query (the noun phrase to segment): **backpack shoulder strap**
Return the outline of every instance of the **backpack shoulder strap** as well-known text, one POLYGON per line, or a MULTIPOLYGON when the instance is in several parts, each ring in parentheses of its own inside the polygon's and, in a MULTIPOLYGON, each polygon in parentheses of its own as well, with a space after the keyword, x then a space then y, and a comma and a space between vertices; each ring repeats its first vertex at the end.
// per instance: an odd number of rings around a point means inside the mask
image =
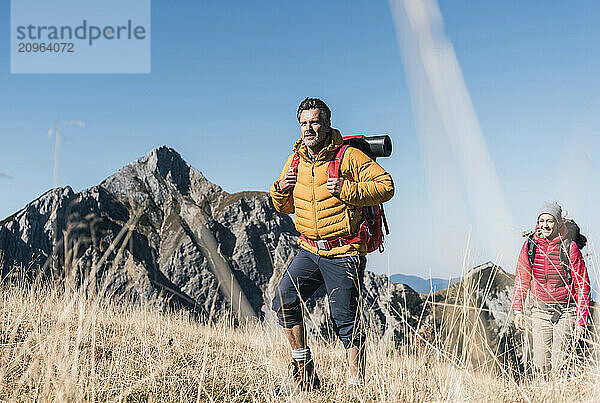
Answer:
POLYGON ((570 285, 572 282, 572 275, 571 271, 572 269, 570 263, 570 246, 572 241, 569 237, 561 241, 560 250, 560 256, 561 266, 565 269, 565 274, 566 284, 570 285))
POLYGON ((343 144, 338 150, 334 159, 330 161, 328 168, 328 178, 340 178, 340 168, 342 159, 349 145, 343 144))
POLYGON ((290 164, 289 170, 294 172, 295 173, 299 172, 298 171, 298 167, 300 160, 298 153, 294 153, 293 158, 290 164))
POLYGON ((533 238, 533 235, 529 235, 528 237, 527 235, 527 250, 529 263, 531 268, 533 268, 537 246, 537 244, 533 238))

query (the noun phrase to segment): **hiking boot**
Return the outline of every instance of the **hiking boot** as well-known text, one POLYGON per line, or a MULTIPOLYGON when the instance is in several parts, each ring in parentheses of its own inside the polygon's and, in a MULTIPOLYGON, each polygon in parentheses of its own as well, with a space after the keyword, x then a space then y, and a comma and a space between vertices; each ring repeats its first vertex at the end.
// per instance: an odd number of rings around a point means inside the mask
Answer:
POLYGON ((290 365, 290 370, 293 380, 295 384, 300 390, 305 391, 309 391, 316 390, 320 388, 320 381, 314 369, 314 363, 312 359, 306 362, 293 360, 290 365))

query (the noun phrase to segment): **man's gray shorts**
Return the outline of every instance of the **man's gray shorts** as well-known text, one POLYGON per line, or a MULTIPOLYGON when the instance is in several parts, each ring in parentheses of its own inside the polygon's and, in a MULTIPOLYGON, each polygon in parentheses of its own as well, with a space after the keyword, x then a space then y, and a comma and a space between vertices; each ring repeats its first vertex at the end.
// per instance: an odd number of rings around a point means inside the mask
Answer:
POLYGON ((354 346, 362 346, 364 338, 360 323, 359 303, 367 257, 361 256, 353 256, 336 258, 322 257, 301 248, 284 274, 275 292, 272 308, 277 314, 280 325, 287 329, 303 323, 301 302, 305 301, 313 295, 321 285, 325 284, 327 292, 334 330, 346 348, 354 346))

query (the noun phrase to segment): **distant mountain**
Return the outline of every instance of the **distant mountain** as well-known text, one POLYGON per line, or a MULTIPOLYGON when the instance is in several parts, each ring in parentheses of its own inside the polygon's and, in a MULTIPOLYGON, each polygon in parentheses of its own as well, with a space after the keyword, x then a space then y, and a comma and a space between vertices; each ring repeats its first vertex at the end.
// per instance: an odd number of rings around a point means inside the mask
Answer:
POLYGON ((426 279, 413 275, 407 275, 398 273, 390 276, 390 280, 392 283, 405 284, 409 286, 414 290, 422 294, 427 294, 445 289, 461 280, 458 278, 447 279, 437 278, 426 279))

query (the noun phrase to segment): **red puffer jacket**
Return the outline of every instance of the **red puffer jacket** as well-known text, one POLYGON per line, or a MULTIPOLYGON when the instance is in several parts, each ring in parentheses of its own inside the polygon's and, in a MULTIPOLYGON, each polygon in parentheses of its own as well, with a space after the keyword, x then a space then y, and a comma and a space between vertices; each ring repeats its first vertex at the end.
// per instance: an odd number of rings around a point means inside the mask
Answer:
POLYGON ((551 240, 541 238, 534 234, 534 239, 537 245, 533 268, 529 265, 527 242, 526 240, 520 252, 517 264, 512 309, 516 311, 522 311, 524 302, 531 283, 531 293, 533 299, 547 304, 564 302, 571 300, 576 300, 577 320, 580 325, 586 325, 588 316, 590 299, 590 286, 588 274, 582 256, 576 243, 571 241, 569 253, 571 268, 572 284, 568 286, 565 270, 561 264, 560 255, 560 248, 561 242, 567 234, 567 229, 563 223, 558 237, 551 240))

